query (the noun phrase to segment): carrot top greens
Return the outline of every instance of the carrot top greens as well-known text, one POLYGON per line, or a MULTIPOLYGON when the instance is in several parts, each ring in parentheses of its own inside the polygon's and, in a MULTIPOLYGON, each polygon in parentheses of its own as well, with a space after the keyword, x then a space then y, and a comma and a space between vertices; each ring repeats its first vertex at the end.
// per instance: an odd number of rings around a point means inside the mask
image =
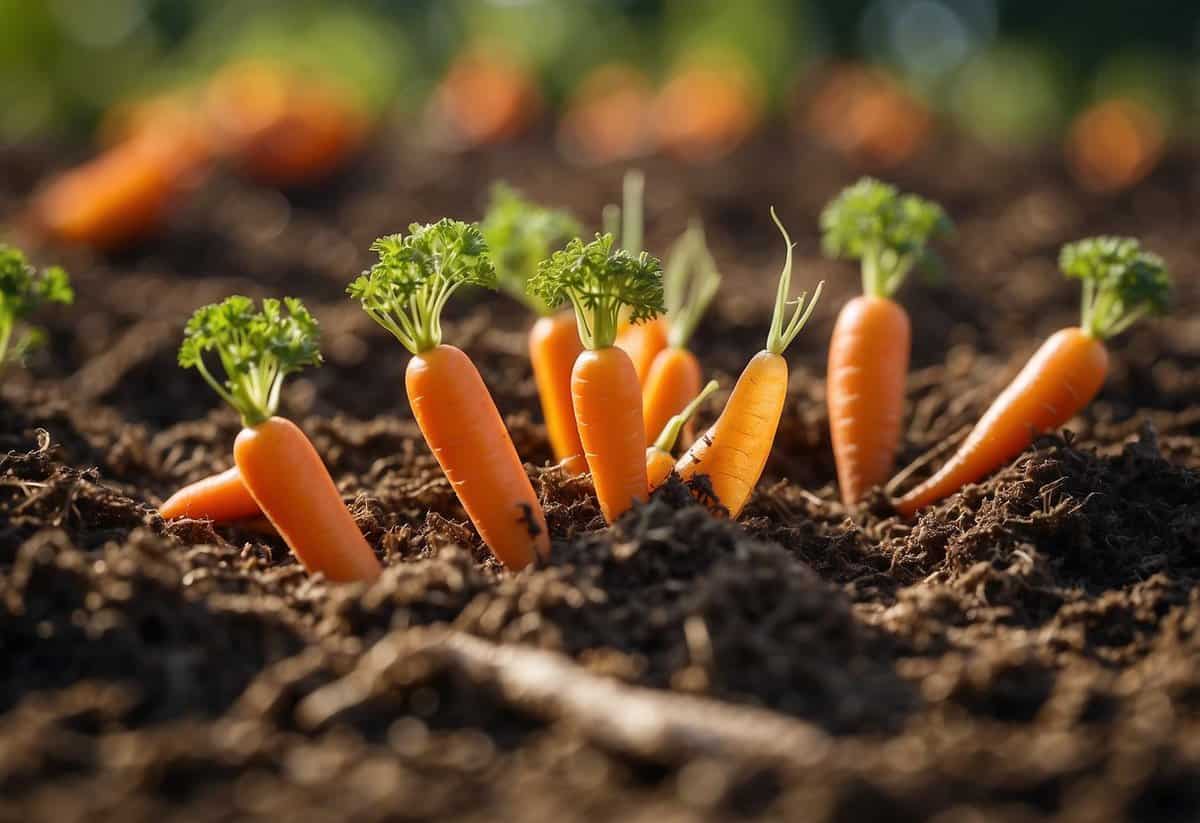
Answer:
POLYGON ((720 286, 721 276, 707 247, 702 224, 697 220, 691 223, 683 235, 675 244, 668 255, 663 276, 664 302, 670 325, 668 336, 669 345, 684 348, 720 286))
POLYGON ((940 261, 928 245, 930 241, 949 232, 953 226, 940 206, 916 195, 900 193, 894 186, 869 178, 864 178, 841 192, 823 211, 820 218, 825 253, 831 257, 861 261, 864 293, 872 296, 889 297, 894 295, 913 268, 940 269, 940 261))
POLYGON ((664 311, 661 263, 644 251, 634 257, 623 249, 613 251, 614 239, 611 234, 602 234, 588 244, 577 238, 539 264, 537 274, 529 281, 528 290, 552 308, 569 301, 575 311, 582 342, 589 349, 607 348, 615 342, 621 310, 628 307, 628 320, 634 324, 653 318, 664 311))
POLYGON ((776 300, 767 340, 766 350, 772 354, 781 355, 805 326, 812 314, 823 290, 824 281, 819 282, 812 296, 811 300, 807 300, 807 292, 802 291, 794 301, 789 301, 794 245, 772 206, 770 215, 783 236, 787 247, 784 266, 779 279, 776 300), (795 307, 791 315, 787 318, 787 307, 791 302, 795 307))
POLYGON ((1146 315, 1164 313, 1168 308, 1171 286, 1170 277, 1160 256, 1142 250, 1137 239, 1101 235, 1063 246, 1059 260, 1060 268, 1067 277, 1082 281, 1082 329, 1091 336, 1103 340, 1119 334, 1146 315))
POLYGON ((298 298, 264 299, 260 311, 249 297, 236 295, 198 309, 187 323, 178 358, 182 367, 196 369, 207 383, 240 414, 245 427, 253 427, 275 415, 283 382, 287 376, 307 366, 321 364, 318 323, 298 298), (218 381, 206 364, 204 356, 213 351, 225 375, 224 381, 218 381))
POLYGON ((29 351, 39 345, 43 338, 42 330, 28 327, 14 340, 17 324, 40 306, 47 303, 71 304, 74 296, 67 274, 60 267, 52 267, 38 272, 28 262, 24 254, 15 248, 0 243, 0 371, 8 362, 21 362, 29 351))
POLYGON ((493 187, 489 207, 479 227, 495 267, 500 288, 525 304, 536 313, 544 315, 549 311, 545 304, 527 292, 526 283, 536 272, 538 263, 548 257, 552 249, 559 247, 569 239, 579 235, 581 230, 577 221, 568 212, 543 207, 523 197, 514 189, 502 182, 493 187))
POLYGON ((485 241, 477 225, 443 218, 434 224, 410 224, 408 235, 397 234, 378 238, 370 248, 378 254, 378 262, 348 285, 347 293, 360 302, 369 316, 390 332, 414 355, 432 349, 442 343, 441 314, 449 298, 462 285, 475 285, 495 289, 499 283, 485 241))

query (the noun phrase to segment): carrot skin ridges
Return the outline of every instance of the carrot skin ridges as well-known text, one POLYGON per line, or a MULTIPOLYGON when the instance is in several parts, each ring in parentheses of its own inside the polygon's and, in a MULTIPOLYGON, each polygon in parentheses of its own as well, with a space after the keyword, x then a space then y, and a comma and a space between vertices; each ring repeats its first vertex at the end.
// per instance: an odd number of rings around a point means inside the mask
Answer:
POLYGON ((652 445, 646 449, 646 463, 649 491, 652 492, 665 483, 670 474, 675 468, 675 458, 669 453, 652 445))
POLYGON ((952 458, 932 477, 897 500, 894 507, 903 515, 908 516, 985 477, 1018 455, 1031 444, 1036 435, 1062 426, 1089 404, 1101 388, 1108 371, 1108 354, 1103 342, 1073 327, 1058 331, 1044 343, 987 411, 952 458))
POLYGON ((540 318, 532 327, 529 336, 529 354, 549 439, 556 459, 569 474, 579 474, 588 471, 575 420, 571 392, 571 376, 575 361, 583 349, 579 338, 574 312, 562 312, 552 316, 540 318))
POLYGON ((625 327, 617 336, 615 346, 625 351, 632 361, 639 383, 644 384, 656 355, 668 346, 668 321, 663 315, 641 323, 625 327))
POLYGON ((739 515, 760 477, 770 453, 786 399, 788 372, 786 360, 782 356, 763 350, 751 359, 738 380, 720 416, 705 435, 701 436, 678 461, 675 469, 686 482, 697 475, 707 475, 716 500, 733 519, 739 515))
MULTIPOLYGON (((681 412, 700 391, 702 382, 702 374, 699 362, 693 353, 686 349, 677 347, 667 347, 657 354, 643 382, 643 420, 649 446, 673 416, 681 412)), ((689 420, 684 429, 683 440, 685 446, 690 445, 694 437, 694 423, 689 420)))
POLYGON ((637 501, 646 501, 649 492, 645 458, 646 440, 642 417, 641 389, 631 359, 622 349, 613 346, 583 352, 576 361, 572 382, 573 400, 578 429, 601 509, 606 521, 611 524, 637 501))
POLYGON ((458 348, 442 344, 412 357, 406 370, 406 388, 413 413, 426 440, 484 542, 507 568, 518 570, 532 562, 536 556, 549 557, 550 543, 543 510, 491 395, 472 361, 458 348))
POLYGON ((343 501, 327 469, 307 436, 292 422, 280 417, 273 417, 251 428, 243 429, 235 441, 234 456, 243 481, 260 508, 300 561, 311 572, 321 572, 333 582, 372 580, 380 574, 380 565, 343 501))
POLYGON ((239 469, 235 466, 225 471, 205 478, 181 488, 160 506, 159 513, 166 520, 182 517, 196 519, 207 519, 217 523, 241 520, 261 515, 261 510, 242 480, 239 469))
POLYGON ((840 313, 832 335, 828 361, 827 398, 832 441, 842 501, 847 505, 858 502, 869 489, 887 480, 891 473, 900 438, 911 344, 911 328, 907 312, 896 302, 881 296, 860 296, 847 303, 840 313))

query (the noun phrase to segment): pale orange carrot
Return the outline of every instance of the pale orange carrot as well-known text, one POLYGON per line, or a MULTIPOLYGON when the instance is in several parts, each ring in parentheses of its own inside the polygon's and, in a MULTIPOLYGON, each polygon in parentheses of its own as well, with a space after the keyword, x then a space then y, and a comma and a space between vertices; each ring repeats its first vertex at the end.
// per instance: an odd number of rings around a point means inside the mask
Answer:
POLYGON ((1070 244, 1063 249, 1059 262, 1066 276, 1083 280, 1083 326, 1064 329, 1051 336, 986 412, 953 457, 935 475, 898 499, 894 505, 902 515, 911 515, 995 471, 1030 445, 1037 434, 1058 428, 1084 409, 1103 386, 1110 360, 1103 341, 1124 330, 1145 315, 1165 311, 1171 284, 1161 258, 1141 250, 1136 239, 1101 237, 1070 244))
POLYGON ((676 470, 684 481, 695 481, 700 477, 707 478, 707 494, 696 491, 714 512, 737 518, 762 474, 774 441, 787 393, 788 365, 782 354, 807 323, 824 285, 819 283, 810 301, 801 293, 790 317, 786 317, 791 278, 793 247, 790 238, 772 209, 771 214, 784 237, 787 247, 785 263, 780 277, 775 306, 766 347, 752 358, 739 378, 719 418, 707 432, 695 442, 677 463, 676 470))
POLYGON ((902 195, 893 187, 868 178, 846 189, 826 207, 821 216, 825 250, 830 256, 861 260, 864 295, 851 300, 840 313, 832 335, 828 360, 827 397, 832 441, 842 499, 846 505, 858 502, 872 488, 890 477, 900 438, 911 340, 910 322, 906 311, 892 299, 911 271, 928 259, 927 241, 950 228, 941 207, 913 195, 902 195))
POLYGON ((372 246, 380 261, 351 284, 347 292, 361 303, 368 315, 391 333, 413 354, 406 371, 406 391, 421 432, 483 541, 506 567, 517 570, 550 553, 550 541, 543 510, 493 399, 472 361, 459 349, 442 343, 440 313, 457 288, 467 284, 496 288, 497 280, 483 236, 476 225, 443 219, 435 224, 409 226, 409 234, 379 238, 372 246))

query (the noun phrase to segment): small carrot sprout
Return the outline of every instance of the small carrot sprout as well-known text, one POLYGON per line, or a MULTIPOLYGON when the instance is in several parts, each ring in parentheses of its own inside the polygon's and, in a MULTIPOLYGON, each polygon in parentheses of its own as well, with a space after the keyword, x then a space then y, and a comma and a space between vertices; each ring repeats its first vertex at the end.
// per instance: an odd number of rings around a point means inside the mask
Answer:
POLYGON ((681 432, 686 424, 703 402, 717 390, 719 383, 715 380, 710 380, 696 397, 692 400, 677 414, 671 417, 654 443, 654 448, 669 453, 673 450, 681 432))
POLYGON ((773 354, 781 355, 791 343, 808 322, 822 293, 824 281, 819 282, 810 301, 805 290, 793 301, 788 300, 790 289, 794 245, 772 206, 770 212, 772 219, 783 235, 786 245, 785 263, 779 279, 776 301, 768 334, 766 350, 773 354), (795 307, 790 317, 785 321, 788 304, 794 304, 795 307))
POLYGON ((74 294, 66 272, 60 267, 50 267, 39 272, 29 264, 24 254, 14 247, 0 244, 0 371, 10 362, 23 362, 26 355, 43 342, 44 334, 39 328, 26 328, 14 341, 17 325, 41 305, 49 303, 69 304, 73 302, 74 294))
POLYGON ((912 194, 901 194, 896 187, 870 178, 864 178, 840 193, 823 211, 820 218, 825 252, 829 257, 861 261, 864 293, 885 298, 894 295, 912 270, 919 267, 936 272, 940 269, 940 259, 927 245, 934 239, 950 232, 952 225, 942 208, 933 202, 912 194))
POLYGON ((1090 336, 1100 340, 1105 340, 1119 334, 1145 316, 1166 313, 1170 301, 1171 279, 1164 262, 1158 255, 1142 250, 1138 239, 1100 235, 1063 246, 1058 265, 1066 277, 1081 280, 1083 288, 1081 328, 1090 336))
POLYGON ((188 321, 178 357, 180 367, 196 369, 207 383, 240 414, 245 428, 251 428, 273 417, 278 407, 280 392, 285 378, 307 366, 321 364, 318 323, 298 298, 263 299, 261 310, 256 311, 252 299, 235 294, 219 303, 202 306, 188 321), (218 381, 205 362, 205 354, 215 352, 225 376, 225 381, 218 381))
POLYGON ((544 315, 550 313, 545 305, 527 292, 526 283, 536 272, 538 263, 549 256, 552 249, 562 246, 567 240, 580 234, 580 225, 570 213, 541 206, 527 199, 504 182, 493 186, 489 207, 479 227, 496 270, 499 287, 511 296, 521 301, 537 314, 544 315))
POLYGON ((667 316, 671 323, 667 341, 670 346, 682 348, 688 342, 719 288, 721 277, 713 258, 707 247, 702 224, 695 219, 672 248, 668 256, 663 276, 664 302, 667 316))
POLYGON ((587 244, 576 238, 539 265, 537 274, 528 282, 529 292, 553 308, 569 301, 575 312, 582 342, 589 349, 608 348, 614 343, 622 310, 627 307, 629 321, 634 324, 651 319, 664 311, 662 270, 659 260, 643 251, 635 257, 623 249, 613 252, 614 239, 611 234, 603 234, 587 244))
POLYGON ((449 298, 462 285, 476 285, 491 289, 498 287, 497 274, 489 255, 487 245, 477 225, 443 218, 434 224, 410 224, 408 235, 396 234, 379 238, 370 246, 380 259, 348 286, 347 293, 360 302, 369 316, 395 336, 406 349, 415 354, 435 348, 442 343, 441 314, 449 298))

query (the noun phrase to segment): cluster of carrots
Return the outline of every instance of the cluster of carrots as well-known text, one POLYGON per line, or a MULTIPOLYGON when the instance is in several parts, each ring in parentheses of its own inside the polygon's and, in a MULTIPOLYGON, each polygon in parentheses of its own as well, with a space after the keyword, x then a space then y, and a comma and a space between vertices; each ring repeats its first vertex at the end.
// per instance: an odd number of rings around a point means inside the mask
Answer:
MULTIPOLYGON (((663 264, 642 248, 642 176, 629 174, 622 204, 605 210, 603 232, 586 242, 572 216, 531 202, 500 185, 480 225, 445 219, 375 241, 376 263, 348 285, 347 294, 411 353, 405 380, 408 399, 421 432, 482 539, 505 565, 516 570, 550 554, 550 539, 542 507, 488 388, 466 352, 444 342, 440 315, 461 287, 504 288, 540 315, 528 334, 529 354, 552 447, 563 472, 590 475, 604 520, 612 524, 675 472, 717 516, 738 517, 764 471, 787 398, 788 370, 785 351, 810 319, 823 288, 791 298, 792 241, 772 210, 786 247, 765 347, 749 360, 712 427, 695 439, 690 419, 718 384, 702 382, 702 366, 687 344, 721 283, 699 223, 688 227, 663 264)), ((306 567, 339 581, 372 579, 381 569, 311 442, 297 426, 276 414, 285 377, 320 362, 317 322, 297 299, 253 301, 236 296, 198 310, 188 323, 178 362, 197 371, 241 416, 244 427, 233 445, 234 468, 181 489, 159 508, 163 518, 202 517, 222 522, 264 515, 306 567)), ((913 270, 937 268, 930 243, 951 228, 940 206, 868 178, 843 191, 820 215, 826 253, 861 263, 864 294, 848 302, 837 317, 830 346, 827 397, 841 498, 855 504, 890 477, 901 436, 912 327, 894 296, 913 270)), ((1025 449, 1038 433, 1060 427, 1087 405, 1103 385, 1108 362, 1104 341, 1166 306, 1170 285, 1163 261, 1128 238, 1098 237, 1065 246, 1059 262, 1064 274, 1083 283, 1083 322, 1052 335, 991 407, 952 458, 932 476, 892 502, 907 517, 994 471, 1025 449)), ((41 293, 70 297, 54 274, 39 279, 15 256, 0 268, 41 293)))
POLYGON ((64 241, 108 249, 124 246, 154 230, 186 191, 195 187, 214 161, 222 158, 238 171, 263 184, 286 187, 314 182, 338 168, 364 144, 370 123, 364 109, 345 90, 276 63, 248 59, 225 66, 198 93, 178 91, 112 111, 103 131, 111 144, 95 157, 50 179, 33 199, 30 221, 36 230, 64 241))

